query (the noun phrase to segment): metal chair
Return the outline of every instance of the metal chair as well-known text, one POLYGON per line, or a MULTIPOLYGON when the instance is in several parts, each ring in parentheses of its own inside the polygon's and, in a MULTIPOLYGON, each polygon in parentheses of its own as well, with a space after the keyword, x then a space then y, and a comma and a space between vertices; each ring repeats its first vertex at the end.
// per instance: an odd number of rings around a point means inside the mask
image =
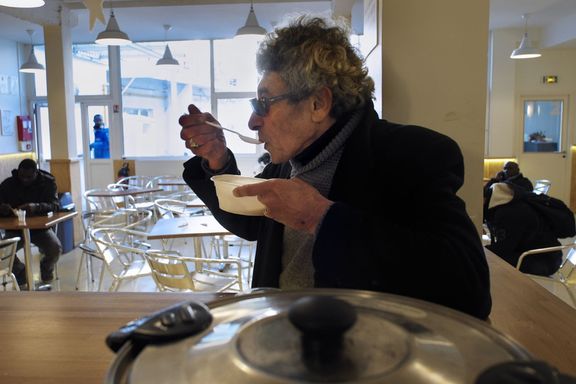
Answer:
MULTIPOLYGON (((142 232, 146 232, 152 219, 152 212, 149 210, 121 209, 109 215, 99 215, 94 212, 85 212, 82 218, 82 222, 84 230, 84 240, 78 245, 82 252, 77 274, 75 287, 78 291, 83 265, 86 269, 87 284, 95 283, 92 260, 96 259, 103 263, 104 261, 98 252, 91 238, 90 233, 92 229, 101 228, 120 228, 136 230, 142 232)), ((101 283, 105 266, 102 264, 99 280, 99 287, 101 283)), ((138 247, 151 248, 147 242, 141 242, 138 247)))
POLYGON ((571 305, 576 308, 576 244, 571 244, 567 245, 563 245, 530 250, 521 254, 516 265, 516 269, 520 270, 522 264, 526 257, 534 255, 540 255, 548 252, 561 250, 563 253, 563 259, 559 269, 556 273, 550 276, 543 276, 527 274, 529 277, 545 286, 546 288, 550 287, 552 292, 556 292, 556 288, 564 289, 571 301, 571 305))
POLYGON ((180 200, 171 198, 163 198, 154 200, 154 204, 156 208, 158 218, 172 218, 177 217, 190 216, 204 213, 204 211, 201 207, 197 206, 190 206, 188 202, 184 200, 180 200))
POLYGON ((20 291, 19 285, 15 276, 12 272, 12 269, 17 250, 17 244, 20 240, 20 237, 15 237, 7 239, 0 240, 0 277, 2 280, 1 284, 2 284, 4 291, 6 291, 6 286, 11 283, 13 290, 20 291))
POLYGON ((128 186, 133 187, 145 188, 150 181, 152 177, 148 176, 136 175, 134 176, 128 176, 117 180, 116 184, 123 184, 128 186))
MULTIPOLYGON (((143 277, 151 275, 151 271, 149 266, 144 257, 145 252, 147 248, 147 233, 123 228, 96 228, 91 231, 91 237, 94 242, 98 253, 104 262, 104 268, 109 273, 112 278, 112 283, 108 291, 117 291, 122 283, 126 281, 131 281, 143 277)), ((101 277, 98 290, 102 290, 102 284, 103 280, 101 277)))
POLYGON ((184 257, 178 251, 155 250, 149 250, 145 252, 145 257, 152 272, 152 276, 160 291, 201 291, 206 292, 243 291, 244 288, 242 279, 241 264, 240 260, 226 260, 206 258, 184 257), (230 265, 228 272, 221 272, 217 270, 218 266, 223 262, 230 265), (193 264, 200 267, 192 268, 193 264), (211 264, 215 268, 208 268, 211 264))
POLYGON ((83 195, 85 200, 87 204, 87 211, 94 211, 100 214, 108 213, 113 212, 119 209, 119 206, 117 202, 113 197, 107 196, 98 196, 99 192, 105 192, 110 191, 106 188, 97 188, 85 191, 83 195))
POLYGON ((217 258, 221 259, 223 264, 220 265, 219 270, 223 271, 231 265, 223 262, 227 260, 237 260, 241 262, 242 270, 246 270, 246 278, 245 280, 247 285, 251 284, 253 266, 254 264, 255 249, 256 241, 249 241, 235 235, 229 235, 221 236, 217 235, 212 237, 210 244, 210 250, 209 255, 215 254, 217 258), (237 250, 234 254, 229 251, 233 248, 237 250))
POLYGON ((551 186, 551 182, 549 180, 541 179, 535 181, 533 192, 537 194, 548 194, 548 192, 551 186))

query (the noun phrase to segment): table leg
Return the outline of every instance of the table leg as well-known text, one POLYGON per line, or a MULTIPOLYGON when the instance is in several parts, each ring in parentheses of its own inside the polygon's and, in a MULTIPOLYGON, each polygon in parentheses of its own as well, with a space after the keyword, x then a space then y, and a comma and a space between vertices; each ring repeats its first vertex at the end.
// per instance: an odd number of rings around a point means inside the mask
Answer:
POLYGON ((22 232, 24 239, 24 247, 23 245, 24 251, 26 271, 28 286, 28 290, 34 290, 33 271, 33 267, 31 247, 30 230, 27 228, 22 228, 22 232))
MULTIPOLYGON (((194 243, 194 247, 195 257, 197 258, 201 258, 202 256, 202 237, 198 236, 197 236, 193 238, 194 243)), ((203 268, 202 263, 200 262, 196 262, 196 266, 195 267, 197 272, 202 272, 203 268)))

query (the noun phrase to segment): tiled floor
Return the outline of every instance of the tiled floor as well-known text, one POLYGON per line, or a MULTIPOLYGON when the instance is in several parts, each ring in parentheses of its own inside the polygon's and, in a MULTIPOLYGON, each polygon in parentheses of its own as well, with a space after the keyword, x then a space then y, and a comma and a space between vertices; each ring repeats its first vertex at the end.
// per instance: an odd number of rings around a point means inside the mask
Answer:
MULTIPOLYGON (((80 264, 81 254, 81 248, 77 247, 69 252, 61 255, 58 264, 58 279, 51 284, 53 291, 72 291, 76 290, 76 280, 80 264)), ((119 291, 128 292, 153 292, 157 291, 156 285, 151 276, 145 276, 132 281, 124 282, 120 285, 119 291)), ((97 291, 99 278, 102 264, 99 260, 94 260, 93 264, 94 278, 95 282, 91 283, 87 282, 87 269, 84 264, 81 270, 78 290, 83 291, 97 291)), ((181 251, 183 255, 189 255, 193 254, 193 245, 191 239, 178 239, 173 243, 172 247, 181 251)), ((34 264, 36 267, 34 271, 35 281, 39 280, 38 259, 40 256, 35 246, 32 249, 35 259, 34 264)), ((107 291, 111 283, 111 276, 105 271, 102 287, 102 291, 107 291)), ((154 240, 150 242, 153 249, 161 249, 162 247, 159 240, 154 240)), ((246 284, 248 271, 243 270, 245 289, 248 289, 249 284, 246 284)), ((242 255, 247 256, 248 248, 243 246, 242 255)), ((205 243, 206 249, 209 249, 209 238, 205 238, 205 243)), ((18 253, 18 257, 22 260, 24 259, 22 249, 18 253)), ((232 247, 229 252, 237 252, 232 247)))

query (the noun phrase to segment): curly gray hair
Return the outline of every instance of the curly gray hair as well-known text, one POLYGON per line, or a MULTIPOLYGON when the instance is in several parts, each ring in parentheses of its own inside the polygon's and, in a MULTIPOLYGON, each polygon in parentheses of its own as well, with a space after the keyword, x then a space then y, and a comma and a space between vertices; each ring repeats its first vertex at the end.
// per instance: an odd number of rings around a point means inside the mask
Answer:
POLYGON ((364 65, 364 61, 350 42, 348 28, 340 25, 335 21, 312 16, 303 15, 290 22, 288 26, 277 29, 274 33, 267 35, 261 44, 257 56, 257 68, 260 74, 266 71, 277 72, 286 83, 292 95, 289 101, 296 102, 307 97, 324 86, 328 87, 333 95, 333 105, 330 113, 332 117, 337 118, 355 109, 362 107, 374 96, 374 82, 368 75, 368 70, 364 65))

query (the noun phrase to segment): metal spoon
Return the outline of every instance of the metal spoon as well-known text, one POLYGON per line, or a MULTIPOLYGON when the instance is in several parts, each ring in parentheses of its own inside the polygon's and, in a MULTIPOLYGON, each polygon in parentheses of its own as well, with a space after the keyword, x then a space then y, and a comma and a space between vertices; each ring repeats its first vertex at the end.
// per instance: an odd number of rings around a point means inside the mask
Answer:
POLYGON ((242 140, 248 143, 255 144, 262 144, 262 142, 261 142, 257 139, 240 134, 240 133, 230 129, 223 127, 218 124, 209 121, 205 121, 205 124, 207 124, 220 129, 234 133, 242 140))

